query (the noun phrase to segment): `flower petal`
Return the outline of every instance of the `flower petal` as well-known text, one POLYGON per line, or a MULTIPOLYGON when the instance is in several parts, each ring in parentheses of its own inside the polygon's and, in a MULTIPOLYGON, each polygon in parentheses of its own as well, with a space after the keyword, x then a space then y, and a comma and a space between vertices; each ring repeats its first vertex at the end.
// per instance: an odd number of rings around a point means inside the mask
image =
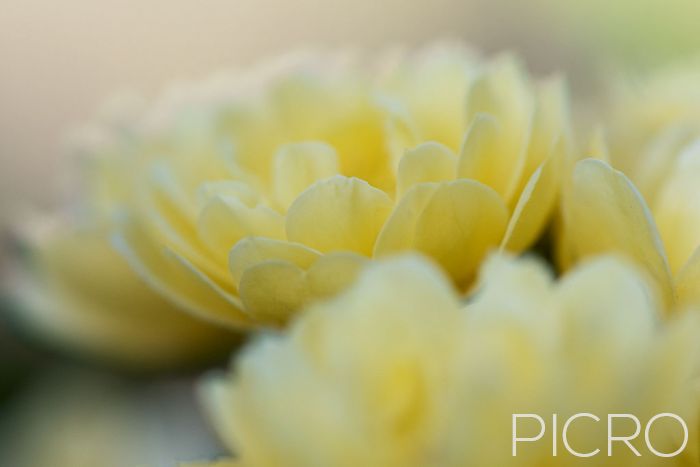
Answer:
POLYGON ((614 251, 624 253, 643 267, 658 284, 662 292, 665 304, 669 307, 673 302, 673 293, 671 276, 661 241, 652 217, 643 199, 629 179, 623 174, 601 161, 593 159, 586 159, 576 164, 571 195, 565 208, 566 229, 575 255, 580 258, 605 252, 614 251))
POLYGON ((507 210, 502 200, 494 190, 478 182, 471 180, 458 180, 453 182, 440 184, 421 214, 416 225, 415 244, 417 249, 433 258, 446 269, 459 286, 466 286, 473 278, 476 270, 488 250, 499 244, 505 231, 508 215, 507 210))
POLYGON ((373 255, 376 257, 413 249, 415 242, 416 225, 421 214, 437 189, 439 184, 431 183, 422 183, 414 186, 406 192, 395 207, 382 229, 375 244, 373 255))
POLYGON ((554 149, 558 148, 557 157, 564 158, 567 150, 566 143, 571 138, 566 134, 570 131, 566 126, 569 120, 568 107, 564 85, 561 79, 555 78, 542 84, 538 90, 538 98, 527 128, 529 132, 527 139, 522 141, 525 151, 521 151, 509 186, 505 198, 509 207, 514 208, 515 204, 536 170, 550 157, 554 149))
POLYGON ((652 208, 666 249, 671 270, 675 274, 680 270, 700 244, 700 168, 700 140, 686 149, 679 157, 672 172, 660 192, 652 208))
POLYGON ((348 252, 338 252, 321 256, 312 266, 308 271, 307 276, 310 294, 314 300, 323 298, 332 297, 344 290, 353 283, 361 269, 367 263, 367 258, 357 254, 348 252))
POLYGON ((456 158, 450 149, 438 143, 432 142, 428 142, 420 145, 413 149, 407 151, 400 161, 398 168, 397 198, 399 198, 411 187, 416 184, 426 182, 437 182, 451 180, 455 178, 456 158))
POLYGON ((377 236, 392 207, 392 201, 385 193, 358 179, 336 176, 330 179, 318 182, 304 192, 292 205, 287 213, 286 228, 288 240, 305 244, 324 253, 334 251, 353 251, 370 256, 377 236))
POLYGON ((283 145, 275 155, 273 170, 273 186, 276 199, 284 209, 288 208, 296 198, 302 192, 316 181, 330 177, 338 173, 338 164, 337 155, 333 147, 321 142, 306 142, 283 145))
POLYGON ((242 301, 246 310, 260 321, 272 324, 281 324, 287 321, 291 315, 302 307, 307 301, 309 293, 304 271, 297 266, 287 261, 272 260, 260 263, 245 270, 240 280, 239 291, 242 301))
POLYGON ((320 254, 303 245, 279 240, 262 237, 248 237, 238 242, 231 251, 229 255, 229 265, 233 278, 235 284, 239 284, 243 274, 249 268, 261 262, 272 260, 280 260, 289 262, 303 269, 308 269, 316 260, 320 254))
POLYGON ((417 185, 406 194, 397 207, 382 231, 375 250, 377 256, 408 250, 418 250, 430 256, 443 266, 457 284, 464 287, 471 281, 481 260, 490 248, 498 245, 502 238, 505 230, 508 215, 505 205, 496 192, 485 185, 473 180, 458 180, 439 184, 425 184, 417 185))
POLYGON ((150 236, 134 223, 126 221, 114 239, 115 247, 125 258, 135 272, 150 286, 175 304, 199 317, 221 324, 238 328, 247 326, 249 319, 242 311, 241 304, 228 300, 214 290, 204 281, 174 257, 165 253, 160 246, 154 244, 150 236))
POLYGON ((524 188, 509 222, 501 247, 511 251, 522 251, 533 243, 543 230, 553 210, 559 186, 558 187, 559 160, 553 155, 535 171, 524 188))
POLYGON ((472 179, 477 180, 489 186, 498 192, 501 196, 505 196, 513 172, 512 168, 515 164, 512 151, 506 150, 503 143, 506 136, 498 120, 489 114, 477 114, 466 134, 460 153, 457 171, 457 178, 472 179))
POLYGON ((700 246, 681 270, 678 276, 676 284, 676 290, 678 298, 679 307, 691 307, 700 308, 700 246))
MULTIPOLYGON (((523 134, 532 112, 533 102, 532 95, 528 88, 528 83, 521 64, 512 56, 505 55, 496 59, 472 85, 467 98, 467 108, 466 112, 467 120, 471 122, 479 113, 487 113, 497 118, 503 126, 506 133, 523 134)), ((520 145, 521 141, 511 141, 516 146, 520 145)))
POLYGON ((200 214, 198 221, 198 234, 207 246, 217 257, 226 258, 231 248, 241 239, 248 236, 264 236, 272 238, 284 238, 283 218, 279 213, 264 205, 249 207, 236 198, 221 196, 216 196, 204 208, 200 214))

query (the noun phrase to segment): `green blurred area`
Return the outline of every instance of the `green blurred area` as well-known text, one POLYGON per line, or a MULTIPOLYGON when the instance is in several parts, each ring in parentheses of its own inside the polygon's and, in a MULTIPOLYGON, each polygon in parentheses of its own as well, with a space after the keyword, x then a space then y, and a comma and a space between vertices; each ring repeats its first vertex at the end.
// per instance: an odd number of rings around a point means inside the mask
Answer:
POLYGON ((643 69, 661 65, 668 62, 695 55, 700 51, 700 30, 698 24, 700 17, 700 3, 696 0, 617 0, 613 1, 599 0, 539 0, 544 10, 549 11, 552 17, 560 20, 568 26, 568 32, 586 52, 596 66, 613 66, 617 68, 643 69))

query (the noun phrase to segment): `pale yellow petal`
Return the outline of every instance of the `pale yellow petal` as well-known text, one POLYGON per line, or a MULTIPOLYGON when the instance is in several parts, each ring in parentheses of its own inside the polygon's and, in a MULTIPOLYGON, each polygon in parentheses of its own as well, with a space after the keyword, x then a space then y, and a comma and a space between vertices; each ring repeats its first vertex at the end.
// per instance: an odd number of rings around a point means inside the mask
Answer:
POLYGON ((229 265, 233 278, 234 284, 239 284, 243 274, 247 269, 259 263, 270 260, 280 260, 289 262, 305 270, 309 268, 316 260, 319 256, 319 253, 301 244, 262 237, 249 237, 239 241, 229 254, 229 265))
POLYGON ((553 211, 559 186, 559 160, 553 155, 535 171, 522 192, 508 225, 506 233, 501 244, 502 248, 512 251, 522 251, 532 244, 539 236, 545 227, 553 211))
POLYGON ((278 151, 275 156, 273 168, 273 185, 276 200, 284 209, 288 208, 299 194, 315 182, 338 174, 338 162, 336 153, 333 147, 321 142, 305 142, 284 145, 278 151))
POLYGON ((255 187, 245 182, 236 180, 224 180, 220 181, 211 181, 203 183, 199 188, 197 192, 199 209, 202 209, 216 197, 221 197, 234 198, 238 199, 247 206, 254 206, 260 202, 260 194, 255 187))
POLYGON ((676 283, 676 290, 680 307, 693 307, 700 310, 700 248, 698 248, 687 262, 678 275, 676 283))
POLYGON ((321 256, 309 269, 307 273, 307 278, 310 294, 314 300, 323 298, 332 297, 341 292, 354 282, 358 274, 362 268, 367 262, 367 258, 357 254, 346 252, 339 252, 321 256))
POLYGON ((375 99, 376 104, 381 111, 385 114, 384 131, 385 145, 390 158, 390 167, 395 172, 401 159, 407 149, 414 147, 418 144, 421 139, 415 123, 408 112, 404 107, 401 102, 383 94, 378 94, 375 99))
POLYGON ((370 256, 377 236, 391 210, 392 201, 385 193, 358 179, 337 176, 330 179, 318 182, 299 196, 289 209, 286 220, 286 230, 288 240, 305 244, 324 253, 334 251, 353 251, 370 256))
POLYGON ((434 259, 443 266, 460 286, 466 286, 473 278, 476 270, 484 256, 489 250, 499 244, 505 231, 508 215, 506 208, 498 194, 487 186, 473 180, 459 180, 454 182, 443 184, 435 192, 419 218, 416 227, 416 248, 434 259))
POLYGON ((586 159, 576 164, 571 195, 565 207, 566 228, 575 256, 579 258, 606 252, 621 252, 643 267, 658 284, 663 294, 665 304, 670 306, 673 302, 673 292, 670 272, 656 227, 644 200, 626 176, 603 162, 593 159, 586 159))
POLYGON ((222 324, 239 328, 248 325, 249 318, 241 310, 240 304, 233 303, 218 293, 208 284, 196 275, 180 261, 173 256, 166 254, 160 245, 154 244, 150 236, 134 223, 125 222, 114 240, 115 245, 136 273, 155 290, 177 305, 199 317, 222 324))
MULTIPOLYGON (((498 58, 488 65, 480 77, 476 79, 469 90, 467 100, 466 111, 467 121, 472 121, 477 114, 484 113, 490 114, 496 117, 504 127, 506 133, 523 134, 531 115, 533 103, 533 96, 529 89, 527 79, 521 64, 512 56, 505 55, 498 58)), ((517 141, 510 141, 513 145, 518 146, 523 142, 517 141)))
POLYGON ((398 202, 382 229, 377 239, 373 254, 377 257, 413 249, 415 244, 416 225, 421 214, 435 192, 438 188, 438 184, 432 183, 424 183, 413 186, 398 202))
POLYGON ((687 148, 681 155, 661 191, 652 208, 660 233, 665 245, 671 270, 675 274, 680 270, 700 244, 700 141, 687 148))
POLYGON ((418 185, 408 192, 396 209, 382 232, 375 251, 376 256, 406 250, 418 250, 430 256, 444 267, 458 285, 465 286, 473 279, 476 268, 488 250, 498 245, 502 239, 506 226, 508 214, 505 205, 496 192, 484 185, 473 180, 459 180, 438 184, 426 184, 418 185))
POLYGON ((225 265, 207 250, 200 240, 196 228, 196 207, 174 178, 170 170, 158 166, 152 171, 150 180, 143 192, 143 197, 139 202, 139 219, 150 232, 157 237, 157 242, 171 250, 187 258, 199 268, 219 280, 224 280, 227 275, 225 265))
POLYGON ((502 196, 505 196, 511 181, 515 161, 513 153, 508 151, 504 144, 504 140, 507 136, 497 119, 487 114, 477 114, 466 134, 460 153, 456 177, 477 180, 491 187, 502 196))
MULTIPOLYGON (((653 333, 660 317, 657 310, 661 309, 659 301, 658 290, 653 283, 647 283, 645 274, 633 263, 627 263, 613 256, 598 257, 583 263, 572 272, 564 276, 558 285, 557 296, 564 318, 572 324, 568 328, 570 341, 577 338, 586 340, 591 347, 596 347, 596 340, 606 341, 619 347, 640 344, 646 344, 653 333), (601 322, 609 323, 594 333, 590 332, 591 327, 601 322)), ((620 351, 620 355, 629 353, 620 351)))
MULTIPOLYGON (((678 157, 682 154, 685 147, 697 137, 697 131, 684 124, 680 123, 676 125, 672 125, 652 138, 639 154, 631 154, 635 157, 617 157, 615 162, 620 164, 622 170, 629 175, 642 193, 649 200, 656 199, 665 182, 674 170, 678 157)), ((625 149, 620 147, 621 151, 625 149)))
POLYGON ((263 236, 273 238, 284 238, 284 224, 283 217, 272 209, 264 205, 260 205, 253 207, 246 206, 237 198, 218 196, 210 201, 201 212, 198 222, 198 231, 201 238, 212 252, 218 257, 226 259, 231 248, 241 239, 248 236, 263 236))
POLYGON ((259 321, 272 324, 281 324, 285 322, 307 302, 309 294, 304 270, 289 262, 277 260, 270 260, 255 265, 245 270, 240 280, 239 291, 241 299, 247 312, 259 321))
POLYGON ((411 187, 416 184, 426 182, 440 182, 454 179, 456 174, 456 158, 450 149, 443 145, 433 142, 428 142, 420 145, 413 149, 407 151, 399 163, 398 172, 397 197, 399 198, 411 187))
POLYGON ((512 168, 513 176, 505 196, 508 206, 513 209, 534 172, 551 156, 558 142, 559 146, 555 157, 564 158, 568 149, 567 144, 570 140, 568 124, 569 119, 565 88, 562 80, 556 77, 543 83, 538 90, 538 98, 534 109, 526 127, 529 134, 523 140, 515 166, 512 168))

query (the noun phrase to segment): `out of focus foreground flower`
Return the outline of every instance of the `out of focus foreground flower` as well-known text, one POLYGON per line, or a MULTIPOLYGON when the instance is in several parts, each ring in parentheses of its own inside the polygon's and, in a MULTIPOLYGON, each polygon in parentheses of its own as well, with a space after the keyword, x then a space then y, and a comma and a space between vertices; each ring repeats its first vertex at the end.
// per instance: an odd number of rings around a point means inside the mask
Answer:
POLYGON ((126 193, 117 245, 135 270, 154 288, 176 303, 205 318, 237 328, 284 323, 291 314, 317 299, 332 296, 352 282, 363 263, 368 259, 406 250, 421 251, 438 262, 462 291, 471 286, 477 267, 488 250, 497 247, 520 252, 538 239, 555 205, 560 160, 569 145, 567 102, 560 79, 533 85, 515 58, 504 56, 483 64, 459 49, 435 48, 394 63, 382 59, 383 71, 323 56, 305 59, 268 79, 253 77, 260 90, 239 96, 240 77, 222 86, 232 97, 211 99, 212 103, 181 106, 157 132, 138 129, 105 150, 106 176, 101 180, 102 194, 126 193), (125 179, 114 178, 114 164, 127 166, 125 179))
POLYGON ((570 262, 606 251, 623 252, 643 267, 655 280, 669 306, 700 305, 700 183, 700 91, 697 84, 700 79, 700 66, 693 63, 661 70, 642 80, 618 88, 612 99, 610 115, 610 151, 606 161, 586 160, 579 162, 574 170, 572 186, 563 203, 566 228, 565 250, 570 262))
MULTIPOLYGON (((235 374, 208 382, 203 393, 220 435, 245 467, 372 466, 513 466, 570 465, 578 459, 563 451, 553 458, 551 440, 520 445, 516 458, 511 455, 512 413, 558 414, 561 421, 576 413, 631 413, 645 421, 658 412, 674 412, 685 419, 690 429, 690 445, 694 443, 697 405, 694 389, 700 323, 695 315, 680 315, 669 321, 662 320, 659 301, 634 267, 612 256, 587 262, 556 282, 544 266, 533 260, 514 260, 495 255, 483 268, 478 295, 465 306, 448 280, 424 260, 412 256, 370 265, 348 292, 316 306, 300 317, 284 335, 262 337, 237 361, 235 374)), ((656 465, 669 461, 649 454, 639 458, 623 447, 607 458, 605 420, 581 424, 569 432, 568 442, 581 453, 601 448, 600 456, 582 461, 599 465, 656 465)), ((683 438, 680 426, 655 427, 654 440, 661 452, 673 452, 683 438)), ((646 449, 639 437, 631 442, 640 450, 646 449)), ((685 454, 695 453, 694 445, 685 454)))

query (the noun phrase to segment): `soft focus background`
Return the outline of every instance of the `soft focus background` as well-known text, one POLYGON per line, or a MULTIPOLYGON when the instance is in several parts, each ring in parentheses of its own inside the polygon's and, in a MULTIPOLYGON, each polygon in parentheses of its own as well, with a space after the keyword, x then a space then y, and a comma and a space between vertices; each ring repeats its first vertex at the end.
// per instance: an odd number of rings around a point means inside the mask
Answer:
MULTIPOLYGON (((181 0, 121 1, 63 0, 4 0, 0 5, 0 274, 7 274, 8 256, 18 254, 12 231, 33 211, 50 209, 62 200, 72 162, 66 143, 74 129, 98 115, 102 103, 115 93, 129 91, 150 97, 170 81, 197 79, 217 70, 241 66, 290 49, 308 46, 372 48, 393 45, 415 46, 434 39, 462 39, 489 54, 506 48, 520 53, 535 72, 565 71, 580 95, 593 91, 599 83, 600 70, 637 70, 696 53, 700 43, 695 24, 700 12, 698 0, 629 0, 605 1, 541 0, 530 2, 499 0, 346 0, 210 0, 205 3, 181 0)), ((0 465, 16 467, 172 466, 175 459, 195 459, 215 454, 219 448, 197 414, 191 375, 134 375, 84 362, 69 361, 42 343, 26 338, 6 316, 0 313, 0 465)), ((0 299, 0 309, 10 305, 0 299)))

